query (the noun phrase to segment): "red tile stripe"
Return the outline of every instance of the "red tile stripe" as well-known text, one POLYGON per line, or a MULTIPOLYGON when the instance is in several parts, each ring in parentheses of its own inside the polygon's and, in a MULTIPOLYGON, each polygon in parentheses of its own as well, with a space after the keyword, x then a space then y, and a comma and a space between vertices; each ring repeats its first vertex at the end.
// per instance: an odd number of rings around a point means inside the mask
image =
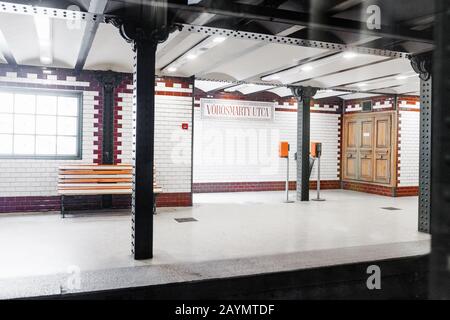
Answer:
POLYGON ((395 196, 396 192, 396 188, 384 186, 369 184, 365 183, 353 182, 343 181, 343 189, 374 194, 382 195, 387 196, 395 196))
MULTIPOLYGON (((264 191, 280 191, 285 190, 285 181, 267 181, 263 182, 230 182, 208 183, 193 183, 193 193, 204 193, 227 192, 241 192, 264 191)), ((340 181, 336 180, 326 180, 321 182, 321 189, 340 189, 340 181)), ((289 181, 289 190, 296 190, 296 181, 289 181)), ((317 185, 316 181, 310 181, 310 189, 316 189, 317 185)))

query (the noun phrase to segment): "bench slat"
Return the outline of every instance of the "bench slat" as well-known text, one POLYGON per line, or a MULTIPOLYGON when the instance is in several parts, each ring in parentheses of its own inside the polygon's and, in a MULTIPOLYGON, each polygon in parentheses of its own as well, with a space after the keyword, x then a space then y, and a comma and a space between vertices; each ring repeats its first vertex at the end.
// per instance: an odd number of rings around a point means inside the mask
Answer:
POLYGON ((60 172, 59 174, 74 175, 104 175, 123 174, 132 174, 131 170, 118 170, 114 171, 110 170, 65 170, 60 172))
POLYGON ((132 187, 132 183, 128 183, 85 183, 65 184, 58 184, 58 187, 63 188, 70 188, 74 187, 78 188, 97 187, 103 188, 116 187, 132 187))
POLYGON ((127 182, 131 183, 132 181, 131 177, 129 178, 92 178, 88 179, 82 178, 62 179, 59 180, 59 183, 63 185, 63 184, 78 183, 116 183, 127 182))
POLYGON ((58 193, 60 195, 98 195, 107 194, 105 195, 114 194, 131 194, 133 190, 129 189, 115 189, 101 190, 97 190, 93 189, 95 190, 59 190, 58 193))
POLYGON ((90 169, 95 170, 124 170, 124 169, 128 170, 132 170, 134 166, 128 165, 67 165, 63 166, 60 166, 59 169, 62 170, 75 170, 73 169, 82 170, 86 170, 90 169))
MULTIPOLYGON (((97 195, 108 194, 131 194, 133 190, 129 189, 110 189, 106 190, 81 190, 83 191, 77 190, 59 190, 58 193, 60 195, 97 195)), ((153 190, 154 194, 162 193, 162 189, 155 189, 153 190)))
MULTIPOLYGON (((133 167, 130 165, 88 165, 82 164, 80 165, 67 165, 59 167, 58 184, 58 194, 63 195, 78 195, 111 194, 132 194, 132 184, 133 178, 132 173, 133 167)), ((163 193, 161 189, 154 180, 153 187, 153 194, 163 193)))
POLYGON ((103 175, 69 175, 59 174, 59 179, 65 180, 66 179, 74 179, 78 178, 83 179, 88 179, 92 178, 96 179, 97 178, 105 179, 110 178, 127 178, 131 179, 132 177, 132 175, 131 174, 103 175))

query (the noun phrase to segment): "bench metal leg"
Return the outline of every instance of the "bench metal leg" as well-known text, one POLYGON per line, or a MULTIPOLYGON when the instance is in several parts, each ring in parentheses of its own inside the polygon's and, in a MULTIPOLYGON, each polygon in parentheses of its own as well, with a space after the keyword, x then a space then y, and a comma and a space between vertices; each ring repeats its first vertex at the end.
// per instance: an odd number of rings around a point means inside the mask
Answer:
POLYGON ((62 218, 65 218, 64 205, 64 195, 61 195, 61 212, 62 218))

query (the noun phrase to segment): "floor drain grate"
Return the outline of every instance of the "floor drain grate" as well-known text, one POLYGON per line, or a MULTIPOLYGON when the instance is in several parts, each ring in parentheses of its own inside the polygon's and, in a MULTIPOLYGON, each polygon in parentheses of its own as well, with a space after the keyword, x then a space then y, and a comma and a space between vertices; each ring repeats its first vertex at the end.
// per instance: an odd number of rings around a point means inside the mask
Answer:
POLYGON ((398 210, 402 210, 400 208, 392 207, 381 207, 381 209, 393 211, 398 210))
POLYGON ((186 218, 175 218, 175 221, 179 223, 191 222, 195 222, 199 221, 194 218, 190 217, 186 218))

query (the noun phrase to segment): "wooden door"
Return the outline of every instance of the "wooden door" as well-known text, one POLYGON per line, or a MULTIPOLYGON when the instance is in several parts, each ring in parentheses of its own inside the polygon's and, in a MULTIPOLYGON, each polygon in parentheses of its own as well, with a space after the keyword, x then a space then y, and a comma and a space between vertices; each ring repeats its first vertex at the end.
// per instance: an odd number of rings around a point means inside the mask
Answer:
POLYGON ((358 179, 358 139, 360 128, 358 121, 352 119, 344 122, 344 126, 345 130, 344 137, 345 158, 344 163, 344 178, 349 179, 358 179))
POLYGON ((395 175, 393 166, 395 166, 393 153, 395 153, 395 147, 393 139, 393 131, 395 128, 395 114, 390 112, 373 113, 359 114, 344 116, 343 126, 343 161, 342 168, 344 180, 349 180, 388 185, 395 183, 395 175))
POLYGON ((383 115, 375 117, 375 144, 374 148, 375 158, 374 170, 375 172, 374 177, 374 181, 378 183, 382 183, 389 184, 391 181, 391 172, 390 168, 391 162, 391 115, 383 115))
POLYGON ((373 117, 369 117, 361 119, 361 123, 359 153, 359 179, 361 180, 370 182, 373 181, 373 144, 374 140, 373 131, 374 124, 373 117))

